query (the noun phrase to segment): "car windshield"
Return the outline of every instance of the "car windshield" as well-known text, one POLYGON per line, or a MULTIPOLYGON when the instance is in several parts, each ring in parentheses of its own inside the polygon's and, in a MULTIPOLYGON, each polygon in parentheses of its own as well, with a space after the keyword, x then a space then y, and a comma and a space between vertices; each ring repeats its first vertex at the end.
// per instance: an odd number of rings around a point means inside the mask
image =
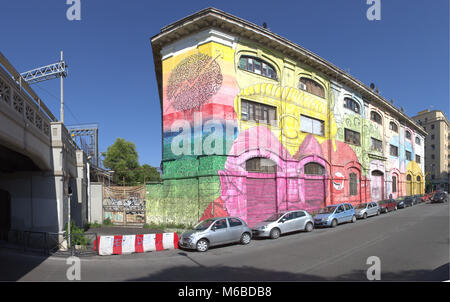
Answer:
POLYGON ((272 222, 277 220, 283 216, 285 214, 283 213, 275 213, 265 220, 263 221, 266 222, 272 222))
POLYGON ((360 204, 355 207, 355 209, 362 209, 366 208, 367 204, 363 203, 364 204, 360 204))
POLYGON ((407 197, 400 197, 395 200, 397 201, 402 201, 407 197))
POLYGON ((210 219, 202 221, 194 227, 195 230, 200 231, 205 230, 213 223, 214 223, 215 220, 213 219, 210 219))
POLYGON ((319 214, 330 214, 334 212, 336 208, 336 206, 330 206, 320 209, 319 214))

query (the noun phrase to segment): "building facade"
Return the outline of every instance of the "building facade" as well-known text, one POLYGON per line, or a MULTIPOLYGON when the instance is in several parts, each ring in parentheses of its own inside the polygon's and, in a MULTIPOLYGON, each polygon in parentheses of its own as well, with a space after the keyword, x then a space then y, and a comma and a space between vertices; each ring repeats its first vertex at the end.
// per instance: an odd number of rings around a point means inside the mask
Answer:
POLYGON ((423 110, 413 117, 416 122, 423 127, 424 130, 428 132, 428 134, 425 139, 425 148, 426 152, 425 163, 425 178, 428 185, 427 190, 445 190, 448 192, 449 187, 450 153, 450 127, 448 119, 442 111, 438 110, 423 110))
POLYGON ((298 209, 315 210, 327 205, 342 202, 358 203, 424 192, 424 137, 427 133, 401 111, 371 89, 322 58, 266 29, 216 9, 208 8, 164 28, 151 41, 159 90, 162 118, 162 151, 163 183, 148 186, 147 220, 157 222, 173 222, 189 224, 208 217, 219 216, 239 216, 251 226, 276 212, 298 209))

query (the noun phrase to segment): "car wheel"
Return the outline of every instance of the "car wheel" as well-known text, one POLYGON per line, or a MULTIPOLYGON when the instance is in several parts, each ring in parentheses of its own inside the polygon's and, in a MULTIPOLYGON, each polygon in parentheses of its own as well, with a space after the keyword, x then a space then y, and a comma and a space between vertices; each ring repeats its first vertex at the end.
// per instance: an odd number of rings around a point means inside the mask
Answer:
MULTIPOLYGON (((354 223, 355 223, 357 219, 356 220, 356 216, 352 216, 352 218, 351 222, 354 223)), ((365 212, 365 214, 367 218, 367 214, 365 212)))
POLYGON ((202 252, 206 252, 208 250, 209 246, 209 242, 205 239, 201 239, 197 242, 196 247, 197 251, 202 252))
POLYGON ((305 227, 306 232, 311 232, 313 229, 313 224, 310 222, 308 222, 305 227))
POLYGON ((251 236, 250 234, 246 232, 247 233, 243 233, 240 240, 241 244, 245 245, 249 244, 251 240, 251 236))
POLYGON ((337 220, 335 219, 333 219, 331 223, 331 227, 333 228, 337 226, 337 220))
MULTIPOLYGON (((363 215, 363 219, 366 219, 367 217, 367 213, 364 213, 363 215)), ((352 217, 352 221, 353 223, 353 219, 352 217)))
POLYGON ((275 228, 271 230, 270 233, 270 238, 272 239, 276 239, 280 237, 280 230, 277 228, 275 228))

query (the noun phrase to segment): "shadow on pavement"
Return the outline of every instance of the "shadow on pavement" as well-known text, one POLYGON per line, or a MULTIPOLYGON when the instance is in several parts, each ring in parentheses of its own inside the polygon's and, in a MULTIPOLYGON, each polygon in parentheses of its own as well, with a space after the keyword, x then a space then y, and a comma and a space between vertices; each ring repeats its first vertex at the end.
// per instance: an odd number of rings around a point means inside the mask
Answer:
MULTIPOLYGON (((143 278, 128 280, 126 281, 368 281, 366 275, 366 271, 354 271, 349 274, 343 275, 337 278, 328 278, 307 274, 267 270, 244 266, 239 268, 226 266, 207 267, 201 266, 196 267, 186 266, 179 266, 151 274, 143 278)), ((381 281, 440 281, 449 280, 449 262, 432 271, 428 270, 418 270, 404 271, 396 273, 381 273, 381 281)))
POLYGON ((15 250, 3 248, 0 248, 0 281, 18 281, 28 273, 37 267, 49 257, 46 256, 38 255, 34 253, 25 253, 15 250))

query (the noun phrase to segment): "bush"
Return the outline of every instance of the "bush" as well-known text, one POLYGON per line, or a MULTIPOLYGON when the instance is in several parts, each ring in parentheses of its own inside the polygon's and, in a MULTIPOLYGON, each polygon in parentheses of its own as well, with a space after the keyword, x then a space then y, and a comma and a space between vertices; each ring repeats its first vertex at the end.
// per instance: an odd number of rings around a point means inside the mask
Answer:
MULTIPOLYGON (((77 245, 86 246, 90 244, 90 240, 84 236, 84 230, 75 225, 74 221, 71 221, 70 228, 71 238, 71 242, 73 245, 77 245)), ((65 239, 68 240, 68 224, 66 224, 65 231, 65 239)))
POLYGON ((103 226, 112 226, 113 224, 110 218, 106 218, 103 222, 103 226))

